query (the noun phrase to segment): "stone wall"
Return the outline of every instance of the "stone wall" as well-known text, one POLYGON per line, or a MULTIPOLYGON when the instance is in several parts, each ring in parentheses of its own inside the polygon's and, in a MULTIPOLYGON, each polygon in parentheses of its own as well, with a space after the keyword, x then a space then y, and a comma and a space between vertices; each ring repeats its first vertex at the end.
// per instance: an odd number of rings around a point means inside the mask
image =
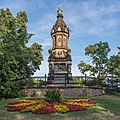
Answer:
POLYGON ((56 89, 60 91, 62 98, 71 98, 86 97, 98 96, 104 94, 105 94, 104 90, 100 88, 96 88, 80 87, 42 87, 44 88, 34 89, 36 88, 26 89, 22 89, 20 92, 25 95, 29 97, 31 96, 36 97, 34 96, 38 97, 43 98, 46 91, 49 90, 56 89))

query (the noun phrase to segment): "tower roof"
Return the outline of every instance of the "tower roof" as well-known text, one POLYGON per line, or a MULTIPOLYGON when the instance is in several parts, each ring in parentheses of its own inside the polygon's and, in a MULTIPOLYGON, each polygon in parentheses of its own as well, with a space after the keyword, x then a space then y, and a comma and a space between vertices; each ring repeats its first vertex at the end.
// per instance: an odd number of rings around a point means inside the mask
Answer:
POLYGON ((57 19, 55 24, 54 24, 52 29, 51 30, 51 34, 53 34, 57 32, 64 32, 68 34, 69 34, 69 29, 65 23, 63 19, 63 17, 62 12, 63 12, 61 7, 58 7, 57 14, 57 19))

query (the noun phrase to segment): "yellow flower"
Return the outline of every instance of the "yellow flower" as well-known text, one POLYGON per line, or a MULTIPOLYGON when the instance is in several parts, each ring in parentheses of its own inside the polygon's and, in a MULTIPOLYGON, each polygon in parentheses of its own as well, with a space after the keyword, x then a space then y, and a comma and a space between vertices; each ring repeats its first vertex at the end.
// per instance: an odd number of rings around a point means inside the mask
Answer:
POLYGON ((55 104, 54 106, 57 112, 61 113, 65 113, 69 111, 69 108, 67 106, 60 104, 55 104))

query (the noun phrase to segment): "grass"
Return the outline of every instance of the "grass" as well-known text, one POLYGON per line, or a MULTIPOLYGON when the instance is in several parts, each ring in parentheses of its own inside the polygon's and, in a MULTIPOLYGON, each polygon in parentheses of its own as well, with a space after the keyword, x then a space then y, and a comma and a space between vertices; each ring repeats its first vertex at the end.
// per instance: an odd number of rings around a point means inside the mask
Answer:
POLYGON ((17 99, 1 100, 0 103, 0 120, 120 120, 120 98, 119 96, 111 95, 103 95, 105 96, 93 97, 91 99, 92 101, 96 101, 97 102, 96 106, 90 107, 89 110, 85 111, 71 112, 70 112, 63 114, 57 113, 46 115, 47 114, 41 115, 43 114, 39 115, 33 114, 29 112, 27 113, 14 112, 10 112, 6 111, 6 104, 12 101, 17 99))

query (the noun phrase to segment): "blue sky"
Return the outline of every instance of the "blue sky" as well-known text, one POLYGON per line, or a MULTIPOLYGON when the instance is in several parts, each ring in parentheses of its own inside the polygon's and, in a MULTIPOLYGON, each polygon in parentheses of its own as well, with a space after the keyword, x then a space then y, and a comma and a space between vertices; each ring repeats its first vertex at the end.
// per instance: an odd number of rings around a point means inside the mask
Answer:
POLYGON ((0 0, 0 8, 9 8, 15 17, 19 11, 26 11, 28 18, 27 28, 29 33, 33 33, 35 34, 30 41, 28 45, 29 46, 35 42, 39 43, 43 45, 43 49, 44 61, 43 61, 41 66, 41 70, 36 72, 34 76, 38 76, 43 75, 48 73, 48 51, 51 47, 52 41, 50 33, 52 27, 56 20, 58 6, 61 5, 63 10, 64 20, 67 25, 72 31, 70 34, 69 43, 69 48, 71 48, 72 52, 72 71, 73 75, 81 75, 78 69, 77 64, 82 60, 83 60, 88 63, 90 63, 91 59, 83 54, 86 52, 84 51, 85 47, 91 44, 93 44, 100 41, 104 41, 108 42, 111 49, 109 56, 117 53, 118 51, 117 47, 120 46, 120 0, 0 0))

